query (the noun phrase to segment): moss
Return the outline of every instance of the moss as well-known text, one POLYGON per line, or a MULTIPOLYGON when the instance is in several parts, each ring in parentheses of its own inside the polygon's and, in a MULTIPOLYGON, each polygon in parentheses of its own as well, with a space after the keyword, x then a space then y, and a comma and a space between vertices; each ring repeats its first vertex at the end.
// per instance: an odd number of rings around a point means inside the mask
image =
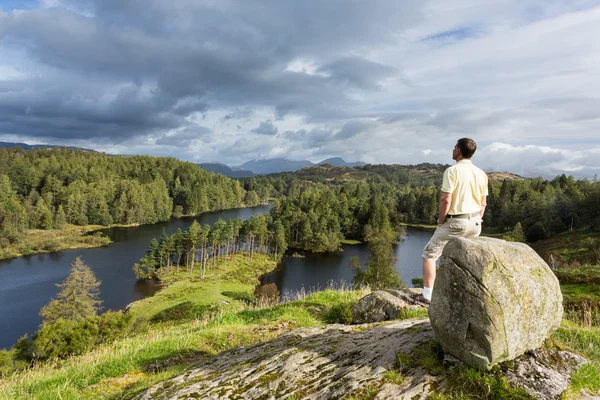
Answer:
POLYGON ((385 383, 390 383, 394 384, 399 385, 403 383, 405 379, 401 374, 396 371, 392 370, 388 370, 383 373, 382 378, 382 382, 385 383))
POLYGON ((373 400, 377 395, 380 392, 382 384, 380 383, 374 383, 361 388, 356 390, 347 395, 343 400, 373 400))
POLYGON ((394 368, 403 373, 406 373, 407 371, 415 366, 415 361, 413 357, 409 354, 404 352, 397 352, 396 354, 396 358, 394 368))
POLYGON ((444 372, 444 368, 442 363, 443 357, 443 352, 440 344, 433 340, 427 340, 414 349, 412 354, 415 364, 423 367, 430 375, 438 375, 444 372))
POLYGON ((259 386, 263 387, 268 385, 272 382, 276 380, 280 377, 280 375, 276 373, 273 373, 269 374, 265 374, 261 376, 258 378, 259 386))

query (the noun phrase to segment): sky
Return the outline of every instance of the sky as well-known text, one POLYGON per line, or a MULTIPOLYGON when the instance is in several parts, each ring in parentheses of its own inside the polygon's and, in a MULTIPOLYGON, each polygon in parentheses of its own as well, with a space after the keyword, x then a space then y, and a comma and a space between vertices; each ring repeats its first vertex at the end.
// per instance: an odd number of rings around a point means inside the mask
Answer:
POLYGON ((591 179, 600 169, 600 0, 431 0, 202 0, 0 0, 0 141, 81 146, 113 154, 144 154, 175 157, 192 162, 218 162, 236 166, 252 159, 286 158, 319 161, 332 156, 348 160, 390 164, 451 163, 452 148, 459 137, 472 137, 479 145, 472 162, 489 171, 505 171, 527 176, 551 177, 561 173, 591 179))

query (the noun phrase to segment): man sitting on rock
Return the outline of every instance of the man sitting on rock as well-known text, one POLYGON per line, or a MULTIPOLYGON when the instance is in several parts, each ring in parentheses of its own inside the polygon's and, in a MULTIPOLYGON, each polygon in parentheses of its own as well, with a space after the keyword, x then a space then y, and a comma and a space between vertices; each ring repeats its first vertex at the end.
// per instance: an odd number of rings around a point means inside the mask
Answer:
POLYGON ((474 237, 480 235, 482 227, 482 219, 486 205, 486 197, 488 193, 488 178, 484 171, 475 166, 470 159, 477 149, 476 144, 471 138, 460 138, 453 149, 452 159, 458 162, 444 171, 442 187, 442 195, 439 206, 439 213, 438 226, 433 236, 423 251, 423 269, 424 289, 421 301, 430 302, 436 274, 436 261, 440 256, 445 245, 452 237, 474 237))

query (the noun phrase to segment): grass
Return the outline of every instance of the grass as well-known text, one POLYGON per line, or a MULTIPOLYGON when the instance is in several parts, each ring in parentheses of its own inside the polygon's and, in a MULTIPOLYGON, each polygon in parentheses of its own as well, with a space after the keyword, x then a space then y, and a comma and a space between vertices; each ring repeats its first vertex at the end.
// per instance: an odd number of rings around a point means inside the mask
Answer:
POLYGON ((433 230, 437 229, 438 226, 434 224, 428 224, 408 223, 401 223, 400 225, 407 227, 414 228, 412 229, 429 230, 433 230))
POLYGON ((222 308, 241 309, 251 296, 254 289, 259 282, 257 278, 263 274, 273 270, 276 266, 276 262, 271 258, 262 254, 255 253, 252 260, 240 254, 233 256, 228 260, 226 266, 222 261, 216 270, 208 270, 204 280, 199 277, 200 273, 197 266, 191 274, 184 270, 168 275, 164 275, 160 278, 166 283, 166 287, 153 296, 133 304, 131 311, 136 319, 149 320, 161 312, 188 301, 193 306, 199 306, 218 305, 222 308))
POLYGON ((564 263, 570 264, 576 261, 583 263, 596 263, 598 256, 590 246, 590 242, 600 238, 600 232, 585 229, 581 229, 570 232, 565 232, 554 236, 548 239, 538 241, 529 245, 545 260, 549 260, 551 255, 556 259, 564 263))
POLYGON ((0 399, 34 398, 39 399, 126 399, 160 381, 176 376, 203 357, 211 357, 225 350, 271 340, 280 335, 285 330, 297 327, 322 326, 329 322, 344 322, 344 310, 367 294, 367 290, 330 290, 299 296, 293 301, 270 307, 262 307, 246 302, 259 276, 266 269, 273 267, 272 262, 262 255, 255 254, 253 262, 238 256, 228 262, 227 272, 221 269, 211 271, 211 276, 203 281, 181 272, 168 276, 171 283, 154 297, 137 302, 133 307, 134 316, 139 319, 148 320, 165 310, 186 303, 198 307, 211 305, 224 299, 230 304, 192 318, 145 325, 142 331, 127 338, 99 346, 81 356, 41 363, 34 367, 0 379, 0 399), (252 285, 248 281, 253 272, 255 281, 252 285))
POLYGON ((339 242, 342 244, 350 245, 354 245, 361 244, 362 242, 358 240, 350 239, 343 239, 339 242))
MULTIPOLYGON (((274 267, 274 262, 263 255, 255 254, 252 263, 247 257, 235 256, 227 262, 227 269, 222 265, 210 272, 205 280, 198 279, 198 270, 191 274, 181 271, 165 276, 169 284, 154 297, 133 304, 132 311, 138 320, 147 321, 162 315, 161 323, 141 324, 142 329, 127 338, 101 345, 80 356, 40 363, 34 367, 0 379, 0 399, 100 399, 113 400, 130 398, 158 382, 166 380, 181 373, 204 358, 212 357, 225 350, 271 340, 291 328, 322 326, 329 323, 347 323, 351 321, 350 307, 368 293, 368 289, 358 290, 327 290, 310 294, 301 293, 288 302, 268 307, 256 305, 251 295, 259 275, 274 267)), ((378 394, 383 383, 401 384, 410 369, 421 367, 434 375, 443 375, 449 384, 432 398, 441 399, 525 399, 529 397, 492 373, 468 368, 458 368, 448 372, 442 364, 440 345, 434 341, 426 341, 409 353, 397 353, 395 368, 384 373, 381 381, 347 394, 347 398, 360 399, 372 399, 378 394)), ((576 398, 582 389, 594 394, 600 390, 600 327, 585 328, 575 322, 564 320, 562 326, 554 335, 554 340, 562 346, 582 354, 592 361, 575 373, 565 399, 576 398)), ((595 285, 563 284, 562 288, 566 299, 570 296, 586 296, 598 289, 595 285)), ((406 318, 423 317, 422 313, 403 315, 406 318)))
POLYGON ((568 390, 562 397, 566 399, 573 399, 581 397, 581 390, 585 390, 592 394, 598 394, 600 391, 600 327, 595 327, 585 328, 574 322, 563 320, 561 327, 553 336, 559 343, 568 349, 573 350, 583 355, 590 360, 589 364, 585 365, 573 374, 571 384, 568 390))
POLYGON ((106 227, 95 225, 80 226, 72 225, 67 225, 62 229, 43 230, 35 229, 27 229, 18 242, 9 244, 6 248, 0 248, 0 260, 35 254, 54 252, 69 249, 98 247, 112 243, 108 237, 102 237, 99 231, 92 235, 90 233, 106 227))

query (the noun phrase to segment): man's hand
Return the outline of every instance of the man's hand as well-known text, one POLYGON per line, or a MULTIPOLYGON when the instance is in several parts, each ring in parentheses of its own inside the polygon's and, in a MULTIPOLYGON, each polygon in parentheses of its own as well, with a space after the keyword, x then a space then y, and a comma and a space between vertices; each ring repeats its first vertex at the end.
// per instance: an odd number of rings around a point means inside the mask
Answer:
POLYGON ((442 195, 440 200, 439 209, 439 214, 438 225, 441 226, 445 221, 447 215, 449 211, 452 199, 452 194, 450 193, 442 192, 442 195))

